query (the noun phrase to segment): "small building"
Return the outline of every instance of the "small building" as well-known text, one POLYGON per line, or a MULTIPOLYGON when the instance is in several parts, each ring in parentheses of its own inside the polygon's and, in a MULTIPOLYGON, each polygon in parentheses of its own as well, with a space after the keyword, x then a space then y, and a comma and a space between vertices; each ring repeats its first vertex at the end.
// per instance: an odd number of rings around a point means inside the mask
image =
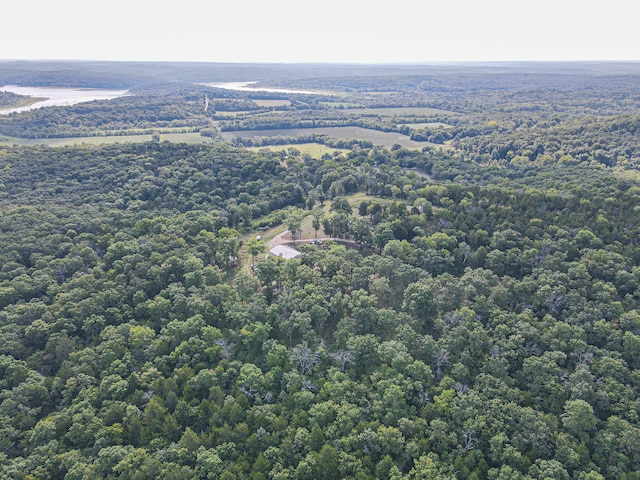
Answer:
POLYGON ((277 256, 287 260, 300 257, 301 254, 302 253, 292 248, 284 245, 277 245, 271 249, 269 253, 275 256, 277 256))

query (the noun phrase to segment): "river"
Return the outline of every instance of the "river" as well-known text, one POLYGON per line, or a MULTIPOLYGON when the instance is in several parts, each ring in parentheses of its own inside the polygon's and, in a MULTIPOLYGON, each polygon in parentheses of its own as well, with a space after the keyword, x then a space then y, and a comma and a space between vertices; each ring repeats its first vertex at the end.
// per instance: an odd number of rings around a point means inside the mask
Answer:
POLYGON ((251 81, 249 82, 236 82, 214 83, 202 83, 206 86, 231 90, 250 92, 288 93, 289 94, 303 94, 307 95, 312 94, 320 94, 318 92, 271 87, 252 87, 251 85, 257 84, 257 81, 251 81))
POLYGON ((16 108, 0 109, 0 115, 5 115, 16 112, 22 112, 50 106, 67 106, 97 100, 108 100, 122 96, 127 95, 127 90, 86 89, 78 88, 52 87, 30 87, 9 85, 0 87, 0 91, 9 92, 20 95, 45 99, 29 105, 16 108))

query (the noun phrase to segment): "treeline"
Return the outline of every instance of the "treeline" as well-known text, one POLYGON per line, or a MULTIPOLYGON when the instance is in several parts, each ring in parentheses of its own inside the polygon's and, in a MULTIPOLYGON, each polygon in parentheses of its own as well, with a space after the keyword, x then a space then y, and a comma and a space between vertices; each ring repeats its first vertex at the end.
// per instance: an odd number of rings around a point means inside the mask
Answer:
POLYGON ((332 111, 325 112, 321 111, 306 110, 298 111, 292 110, 285 112, 274 112, 257 116, 248 115, 237 119, 226 121, 221 121, 219 125, 221 131, 254 130, 290 129, 297 128, 331 127, 336 126, 355 126, 354 120, 332 111))
POLYGON ((554 161, 576 162, 593 161, 609 166, 618 165, 635 168, 640 165, 640 153, 637 133, 640 125, 640 118, 636 115, 619 115, 608 117, 574 117, 563 121, 559 119, 542 119, 532 125, 516 125, 512 128, 497 129, 490 134, 468 137, 455 144, 463 150, 489 156, 490 160, 505 160, 509 162, 554 161))
POLYGON ((371 112, 332 106, 337 97, 326 94, 308 95, 237 92, 181 82, 133 87, 133 95, 105 102, 94 102, 68 107, 52 107, 0 118, 0 134, 26 138, 40 138, 113 134, 146 131, 156 128, 195 128, 210 136, 216 136, 218 131, 305 128, 312 134, 315 127, 356 126, 409 135, 412 140, 451 145, 473 158, 511 163, 542 162, 597 162, 608 166, 619 165, 638 168, 638 115, 640 97, 637 93, 638 78, 637 74, 621 75, 616 70, 606 76, 595 74, 585 66, 587 74, 558 73, 551 70, 549 75, 498 68, 462 72, 445 69, 422 75, 400 71, 395 75, 300 80, 299 88, 321 88, 341 92, 340 102, 372 108, 395 107, 432 107, 443 111, 428 115, 371 112), (260 107, 251 98, 288 99, 291 105, 272 108, 260 107), (435 125, 417 128, 406 124, 431 123, 435 125), (236 115, 231 120, 224 112, 236 115))
POLYGON ((162 143, 154 143, 113 145, 100 148, 74 148, 54 149, 45 147, 23 148, 4 148, 1 199, 8 204, 33 205, 49 204, 54 198, 56 203, 70 206, 93 205, 105 209, 139 212, 173 213, 202 208, 226 211, 231 226, 242 222, 234 212, 242 205, 248 209, 248 221, 289 205, 302 204, 304 192, 300 186, 284 180, 286 173, 275 156, 264 158, 245 150, 238 150, 224 144, 210 146, 162 143))
POLYGON ((365 148, 373 148, 372 142, 367 140, 349 139, 342 139, 322 134, 311 134, 307 135, 300 135, 292 137, 282 136, 265 136, 237 137, 232 140, 233 145, 242 145, 246 147, 255 147, 270 146, 292 144, 319 143, 334 148, 346 149, 365 148))

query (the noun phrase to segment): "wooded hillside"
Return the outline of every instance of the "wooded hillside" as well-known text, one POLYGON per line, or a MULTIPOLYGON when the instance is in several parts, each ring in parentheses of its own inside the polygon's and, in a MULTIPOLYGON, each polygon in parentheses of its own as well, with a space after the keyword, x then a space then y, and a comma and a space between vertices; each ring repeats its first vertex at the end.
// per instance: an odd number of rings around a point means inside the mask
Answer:
MULTIPOLYGON (((0 478, 23 479, 215 479, 423 479, 640 479, 640 189, 633 129, 637 108, 592 117, 571 113, 558 123, 542 126, 539 114, 514 113, 526 128, 508 127, 497 134, 469 136, 447 149, 428 147, 418 150, 354 143, 351 150, 314 158, 291 149, 253 151, 218 140, 205 146, 166 142, 53 148, 0 146, 0 478), (295 243, 302 257, 286 261, 266 254, 268 241, 289 228, 298 237, 303 227, 349 242, 295 243), (524 153, 537 137, 554 145, 537 154, 524 153)), ((125 100, 105 103, 124 118, 132 113, 118 110, 125 100)))

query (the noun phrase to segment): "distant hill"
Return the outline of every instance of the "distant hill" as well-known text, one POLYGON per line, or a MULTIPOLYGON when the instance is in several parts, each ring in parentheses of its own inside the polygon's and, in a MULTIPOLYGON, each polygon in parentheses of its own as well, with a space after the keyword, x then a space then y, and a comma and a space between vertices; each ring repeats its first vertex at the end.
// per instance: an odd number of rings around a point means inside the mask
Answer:
POLYGON ((486 62, 419 64, 306 64, 151 62, 64 61, 0 61, 0 85, 50 85, 103 88, 130 88, 135 86, 176 81, 203 82, 255 80, 277 82, 317 78, 373 76, 424 76, 477 73, 488 74, 523 73, 527 74, 598 75, 640 75, 640 62, 486 62))

